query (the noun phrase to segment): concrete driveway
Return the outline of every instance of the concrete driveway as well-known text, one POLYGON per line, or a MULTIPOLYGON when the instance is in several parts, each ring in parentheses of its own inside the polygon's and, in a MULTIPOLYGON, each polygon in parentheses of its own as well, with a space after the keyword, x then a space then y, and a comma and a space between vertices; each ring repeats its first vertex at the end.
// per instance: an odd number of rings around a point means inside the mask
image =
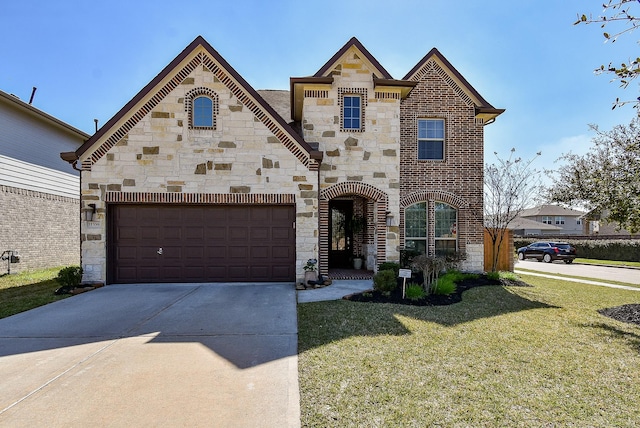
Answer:
POLYGON ((296 427, 300 425, 299 394, 297 370, 297 327, 295 290, 292 284, 146 284, 142 285, 112 285, 0 320, 0 426, 23 427, 151 426, 228 427, 296 427))

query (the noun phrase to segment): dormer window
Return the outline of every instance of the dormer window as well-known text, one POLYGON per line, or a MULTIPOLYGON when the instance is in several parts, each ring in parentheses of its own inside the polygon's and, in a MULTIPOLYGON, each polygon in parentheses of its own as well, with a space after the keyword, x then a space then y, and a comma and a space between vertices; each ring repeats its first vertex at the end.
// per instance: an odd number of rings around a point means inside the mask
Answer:
POLYGON ((215 130, 217 127, 217 117, 219 108, 218 103, 218 95, 213 90, 206 88, 196 88, 185 94, 185 109, 188 114, 188 123, 190 129, 204 129, 215 130))

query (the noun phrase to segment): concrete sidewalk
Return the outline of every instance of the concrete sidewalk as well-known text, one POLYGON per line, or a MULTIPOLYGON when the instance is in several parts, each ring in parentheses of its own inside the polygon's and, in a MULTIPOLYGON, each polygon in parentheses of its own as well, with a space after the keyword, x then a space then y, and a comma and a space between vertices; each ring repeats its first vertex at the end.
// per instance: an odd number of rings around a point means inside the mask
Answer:
POLYGON ((0 320, 0 426, 22 427, 153 426, 279 427, 298 427, 300 423, 299 394, 297 367, 297 323, 295 290, 292 284, 147 284, 143 285, 112 285, 0 320))
POLYGON ((528 275, 548 278, 581 283, 605 287, 627 290, 634 291, 640 291, 640 287, 634 287, 608 283, 590 280, 559 276, 551 274, 539 273, 534 272, 515 269, 514 273, 522 275, 528 275))
POLYGON ((316 289, 300 290, 297 293, 297 297, 298 303, 303 303, 333 300, 339 300, 346 296, 351 294, 373 289, 373 281, 369 279, 370 280, 334 280, 330 286, 316 289))

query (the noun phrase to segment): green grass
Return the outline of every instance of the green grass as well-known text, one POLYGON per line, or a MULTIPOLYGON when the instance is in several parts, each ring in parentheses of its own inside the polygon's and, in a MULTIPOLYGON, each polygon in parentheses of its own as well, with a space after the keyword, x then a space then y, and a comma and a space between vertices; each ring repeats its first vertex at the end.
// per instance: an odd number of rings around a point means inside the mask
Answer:
POLYGON ((47 269, 8 275, 0 276, 0 319, 47 304, 68 297, 68 295, 55 295, 54 291, 60 286, 55 279, 61 267, 47 269))
MULTIPOLYGON (((569 275, 557 273, 547 273, 550 275, 566 278, 579 279, 600 282, 610 284, 621 285, 633 287, 640 288, 640 285, 631 283, 624 282, 598 278, 569 275)), ((519 271, 525 272, 540 273, 545 273, 534 269, 529 269, 518 267, 516 269, 519 271)))
POLYGON ((616 266, 625 266, 640 267, 640 262, 624 261, 601 260, 591 259, 580 258, 576 258, 574 263, 595 264, 600 264, 616 266))
POLYGON ((598 314, 597 309, 640 302, 640 292, 612 289, 530 276, 520 277, 535 287, 478 287, 465 292, 462 302, 451 306, 427 307, 336 301, 299 304, 299 363, 302 427, 453 426, 457 427, 518 426, 635 426, 640 419, 640 408, 637 404, 640 384, 640 327, 622 323, 598 314))

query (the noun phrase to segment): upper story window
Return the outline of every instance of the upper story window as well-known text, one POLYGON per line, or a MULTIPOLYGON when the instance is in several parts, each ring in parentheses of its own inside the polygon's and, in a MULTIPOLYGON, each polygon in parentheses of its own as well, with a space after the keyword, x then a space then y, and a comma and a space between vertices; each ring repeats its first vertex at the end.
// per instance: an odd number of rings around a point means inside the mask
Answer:
POLYGON ((361 126, 361 99, 359 95, 345 95, 343 98, 343 129, 351 129, 360 130, 361 126))
POLYGON ((579 217, 576 221, 577 226, 578 225, 582 225, 582 221, 579 217))
POLYGON ((338 101, 340 108, 340 130, 346 132, 365 132, 365 110, 367 106, 367 88, 339 88, 338 93, 339 97, 338 101))
POLYGON ((555 224, 558 225, 563 225, 565 224, 565 220, 563 216, 556 216, 555 219, 555 224))
POLYGON ((185 94, 185 109, 188 114, 189 128, 194 129, 211 129, 215 130, 217 128, 216 119, 219 109, 218 100, 218 96, 213 90, 206 88, 196 88, 185 94))
POLYGON ((553 217, 548 216, 543 216, 542 219, 542 223, 551 225, 552 223, 553 225, 552 218, 553 217))
POLYGON ((192 126, 195 128, 212 128, 214 119, 213 116, 213 101, 209 97, 203 96, 197 96, 193 101, 193 107, 192 126))
POLYGON ((444 139, 445 135, 444 130, 444 119, 418 119, 418 160, 444 160, 444 147, 445 149, 444 139))

